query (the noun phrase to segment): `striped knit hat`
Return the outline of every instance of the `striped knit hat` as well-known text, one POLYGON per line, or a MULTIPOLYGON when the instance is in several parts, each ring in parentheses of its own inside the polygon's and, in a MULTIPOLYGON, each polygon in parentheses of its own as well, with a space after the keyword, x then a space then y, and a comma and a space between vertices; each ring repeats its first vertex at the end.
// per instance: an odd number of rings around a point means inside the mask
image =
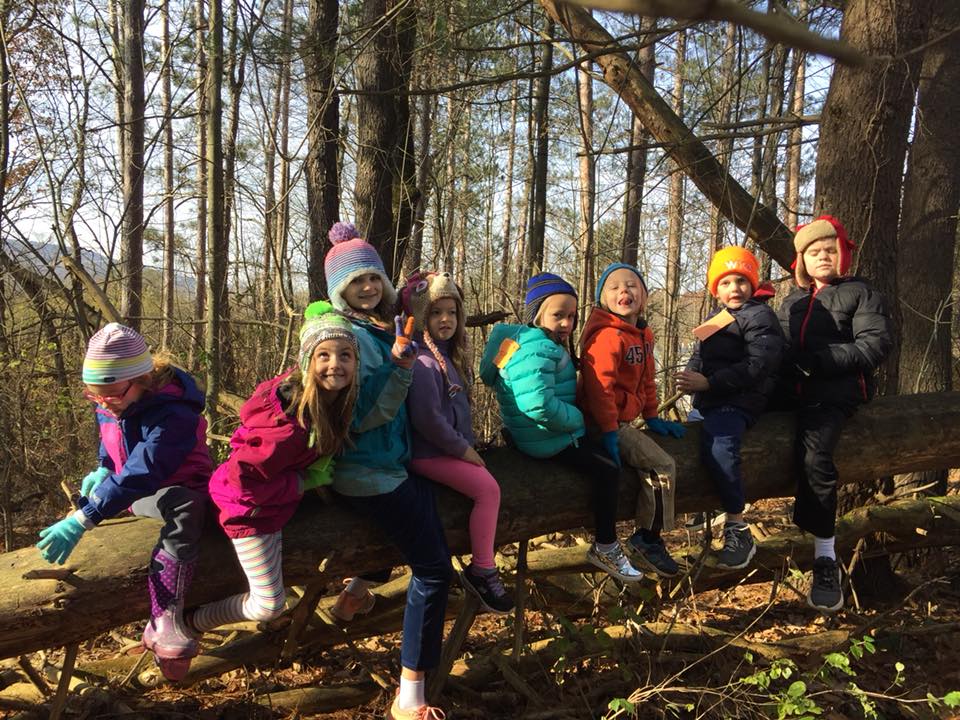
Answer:
POLYGON ((557 275, 550 273, 540 273, 530 278, 527 283, 527 289, 525 297, 525 320, 528 324, 534 322, 544 301, 551 295, 560 294, 566 294, 577 298, 577 294, 574 288, 567 282, 557 275))
POLYGON ((113 321, 92 336, 89 342, 82 369, 82 380, 85 384, 106 385, 139 377, 153 371, 153 360, 144 338, 136 331, 113 321))
POLYGON ((385 271, 382 261, 374 247, 361 238, 353 223, 337 222, 328 233, 332 246, 326 255, 324 267, 329 298, 335 308, 344 312, 349 307, 341 293, 354 278, 369 273, 376 273, 381 276, 383 283, 383 298, 392 306, 397 302, 397 293, 385 271))
POLYGON ((323 341, 333 339, 343 339, 350 343, 358 359, 359 355, 358 341, 354 333, 352 324, 349 319, 337 312, 329 302, 323 301, 317 301, 309 304, 304 313, 305 320, 300 330, 299 337, 300 341, 299 366, 303 373, 308 371, 312 356, 317 346, 323 341))

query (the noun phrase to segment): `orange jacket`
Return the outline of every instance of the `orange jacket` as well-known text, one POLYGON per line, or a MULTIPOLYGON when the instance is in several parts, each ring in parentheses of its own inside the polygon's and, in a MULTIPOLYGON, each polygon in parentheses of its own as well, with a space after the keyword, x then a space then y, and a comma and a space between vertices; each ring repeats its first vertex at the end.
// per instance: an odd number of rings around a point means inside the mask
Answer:
POLYGON ((647 418, 656 416, 658 406, 653 349, 653 333, 644 320, 640 321, 640 327, 630 325, 619 317, 597 306, 592 310, 581 336, 581 373, 577 390, 577 400, 589 423, 606 432, 617 429, 619 422, 629 422, 640 416, 647 418))

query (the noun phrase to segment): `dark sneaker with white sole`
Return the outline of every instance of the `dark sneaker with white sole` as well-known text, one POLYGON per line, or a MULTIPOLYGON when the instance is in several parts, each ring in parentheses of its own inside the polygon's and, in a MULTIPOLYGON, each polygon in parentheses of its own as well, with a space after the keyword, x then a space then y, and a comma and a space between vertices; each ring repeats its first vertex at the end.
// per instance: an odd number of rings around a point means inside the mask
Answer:
POLYGON ((820 611, 830 613, 835 612, 843 606, 844 600, 841 585, 840 567, 836 560, 825 556, 816 558, 813 565, 812 580, 807 599, 810 606, 820 611))
POLYGON ((460 572, 461 583, 464 588, 478 597, 483 608, 489 612, 497 614, 508 614, 514 610, 514 602, 501 580, 498 572, 495 568, 492 572, 475 572, 471 566, 460 572))
POLYGON ((756 552, 756 546, 749 527, 746 523, 726 523, 723 529, 724 543, 723 548, 716 554, 716 567, 723 569, 741 569, 747 567, 756 552))
POLYGON ((647 542, 638 530, 629 539, 627 544, 636 565, 653 572, 662 577, 669 578, 677 576, 680 571, 679 565, 670 555, 662 538, 647 542))

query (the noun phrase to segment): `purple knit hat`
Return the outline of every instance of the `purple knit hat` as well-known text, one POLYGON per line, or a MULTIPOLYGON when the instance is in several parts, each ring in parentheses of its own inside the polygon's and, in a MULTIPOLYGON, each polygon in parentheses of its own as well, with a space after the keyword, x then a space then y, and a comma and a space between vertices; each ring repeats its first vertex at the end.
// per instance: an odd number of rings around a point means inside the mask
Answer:
POLYGON ((92 336, 89 342, 82 369, 82 380, 84 384, 106 385, 139 377, 153 371, 153 360, 144 338, 134 330, 113 321, 92 336))
POLYGON ((378 273, 383 281, 383 299, 393 306, 397 300, 397 293, 385 270, 383 263, 374 247, 361 238, 353 223, 337 222, 327 233, 332 245, 326 256, 324 267, 329 298, 332 305, 340 311, 346 311, 348 306, 341 293, 354 278, 369 273, 378 273))

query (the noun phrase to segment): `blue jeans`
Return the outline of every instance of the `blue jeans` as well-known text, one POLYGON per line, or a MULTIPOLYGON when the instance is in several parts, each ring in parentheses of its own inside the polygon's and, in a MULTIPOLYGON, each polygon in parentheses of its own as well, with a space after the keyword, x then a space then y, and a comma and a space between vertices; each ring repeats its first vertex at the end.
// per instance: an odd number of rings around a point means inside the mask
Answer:
POLYGON ((742 437, 746 429, 754 422, 755 418, 741 409, 731 406, 722 406, 704 411, 701 435, 701 459, 707 467, 720 497, 723 510, 730 514, 739 514, 743 512, 745 503, 741 471, 741 457, 740 453, 742 437))
POLYGON ((351 506, 374 522, 400 551, 405 563, 411 567, 413 576, 408 588, 401 646, 401 663, 404 668, 417 671, 429 670, 439 665, 449 585, 452 575, 449 552, 441 522, 436 507, 431 482, 412 474, 400 486, 388 493, 371 496, 342 496, 351 506))

